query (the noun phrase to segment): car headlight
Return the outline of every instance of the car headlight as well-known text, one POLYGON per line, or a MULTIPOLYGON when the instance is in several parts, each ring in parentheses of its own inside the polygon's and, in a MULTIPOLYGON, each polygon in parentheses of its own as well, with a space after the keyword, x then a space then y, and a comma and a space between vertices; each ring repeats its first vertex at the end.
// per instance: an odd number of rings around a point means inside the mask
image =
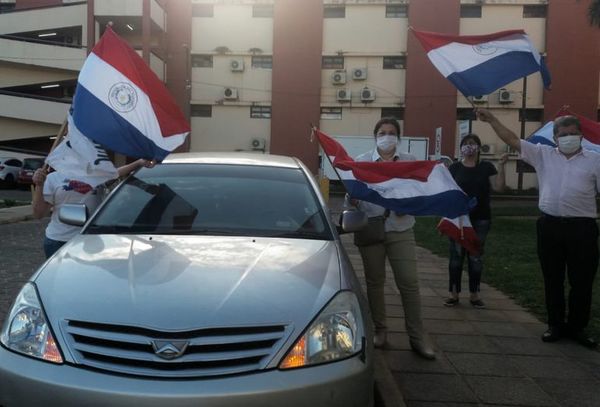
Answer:
POLYGON ((358 300, 355 294, 349 291, 342 291, 325 307, 301 337, 295 343, 279 365, 280 369, 289 369, 330 362, 350 357, 361 351, 364 345, 364 329, 363 320, 358 300))
POLYGON ((9 349, 26 355, 38 358, 55 363, 63 363, 63 359, 60 351, 45 316, 35 288, 32 283, 27 283, 22 289, 15 301, 9 313, 6 321, 0 335, 0 342, 9 349))

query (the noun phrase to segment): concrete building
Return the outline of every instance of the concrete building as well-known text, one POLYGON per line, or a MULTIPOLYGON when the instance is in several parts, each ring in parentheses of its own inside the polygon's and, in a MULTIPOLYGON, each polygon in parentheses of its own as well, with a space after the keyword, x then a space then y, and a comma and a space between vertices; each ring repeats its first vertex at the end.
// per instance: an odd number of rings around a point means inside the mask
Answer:
MULTIPOLYGON (((460 35, 474 35, 521 28, 527 32, 538 50, 546 55, 553 82, 551 91, 544 90, 538 73, 510 84, 504 90, 478 98, 478 105, 490 108, 518 134, 528 135, 556 113, 561 106, 569 105, 573 111, 598 121, 600 97, 600 30, 589 25, 587 11, 590 1, 570 0, 93 0, 0 0, 0 146, 46 151, 64 119, 76 85, 77 71, 108 23, 138 51, 167 86, 191 121, 192 133, 183 149, 194 151, 252 150, 298 156, 316 172, 318 165, 318 146, 309 139, 311 123, 334 136, 368 136, 380 116, 397 116, 406 135, 429 138, 429 154, 435 154, 436 128, 442 127, 440 154, 456 157, 461 128, 469 127, 481 136, 486 147, 486 157, 492 161, 507 149, 484 124, 470 120, 472 109, 467 100, 435 70, 409 28, 460 35)), ((519 180, 512 159, 507 172, 509 186, 535 187, 535 174, 526 174, 519 180)))

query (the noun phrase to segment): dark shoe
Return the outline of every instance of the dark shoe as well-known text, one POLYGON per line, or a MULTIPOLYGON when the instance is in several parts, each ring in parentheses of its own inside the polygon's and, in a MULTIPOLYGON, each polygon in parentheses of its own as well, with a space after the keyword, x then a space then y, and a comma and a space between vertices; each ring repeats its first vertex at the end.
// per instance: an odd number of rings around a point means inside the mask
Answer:
POLYGON ((470 300, 470 304, 475 308, 481 309, 486 307, 485 306, 484 302, 480 299, 476 300, 470 300))
POLYGON ((541 338, 543 342, 554 342, 558 341, 561 337, 562 335, 560 329, 557 327, 551 326, 542 334, 541 338))
POLYGON ((416 340, 410 339, 410 345, 413 351, 421 357, 425 359, 432 360, 436 359, 436 355, 433 349, 427 345, 425 343, 423 340, 416 340))
POLYGON ((588 336, 584 331, 579 331, 579 332, 571 334, 570 337, 572 339, 581 345, 588 348, 592 349, 597 348, 598 344, 593 337, 588 336))
POLYGON ((459 304, 459 299, 450 297, 450 298, 445 299, 443 304, 448 307, 454 307, 454 306, 459 304))
POLYGON ((386 345, 387 341, 387 331, 385 330, 376 330, 374 337, 373 343, 375 348, 382 348, 386 345))

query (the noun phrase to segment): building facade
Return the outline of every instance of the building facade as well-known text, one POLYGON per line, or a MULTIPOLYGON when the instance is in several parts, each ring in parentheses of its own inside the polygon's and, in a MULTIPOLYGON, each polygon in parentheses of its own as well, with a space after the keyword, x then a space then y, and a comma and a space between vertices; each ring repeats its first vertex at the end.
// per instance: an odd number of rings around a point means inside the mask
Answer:
MULTIPOLYGON (((590 0, 170 0, 92 0, 84 1, 52 0, 0 0, 0 145, 38 151, 50 148, 49 136, 55 135, 63 121, 76 85, 78 69, 108 23, 137 50, 163 80, 190 120, 192 132, 183 151, 252 151, 299 156, 315 173, 318 167, 318 146, 310 138, 310 125, 317 125, 328 134, 347 137, 371 135, 374 123, 383 116, 398 117, 405 135, 430 139, 429 152, 456 157, 460 135, 467 128, 480 135, 486 147, 484 157, 493 161, 507 150, 486 124, 473 121, 472 106, 431 64, 409 28, 460 35, 476 35, 511 29, 525 29, 537 49, 546 56, 553 89, 544 91, 539 73, 509 84, 504 89, 475 99, 477 105, 489 108, 517 134, 528 135, 552 117, 564 105, 589 118, 599 121, 600 87, 600 30, 589 25, 587 13, 590 0), (436 145, 436 129, 441 127, 441 138, 436 145)), ((535 174, 518 177, 514 158, 509 164, 507 174, 509 186, 535 187, 535 174)))

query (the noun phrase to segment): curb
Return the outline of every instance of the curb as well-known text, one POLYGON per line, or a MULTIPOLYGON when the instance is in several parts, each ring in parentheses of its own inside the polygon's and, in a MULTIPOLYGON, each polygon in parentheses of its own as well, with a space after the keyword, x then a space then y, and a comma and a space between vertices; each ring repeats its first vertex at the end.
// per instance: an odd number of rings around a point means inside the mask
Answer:
POLYGON ((406 407, 403 397, 394 378, 385 361, 383 351, 379 350, 374 350, 375 391, 375 406, 380 407, 406 407))

